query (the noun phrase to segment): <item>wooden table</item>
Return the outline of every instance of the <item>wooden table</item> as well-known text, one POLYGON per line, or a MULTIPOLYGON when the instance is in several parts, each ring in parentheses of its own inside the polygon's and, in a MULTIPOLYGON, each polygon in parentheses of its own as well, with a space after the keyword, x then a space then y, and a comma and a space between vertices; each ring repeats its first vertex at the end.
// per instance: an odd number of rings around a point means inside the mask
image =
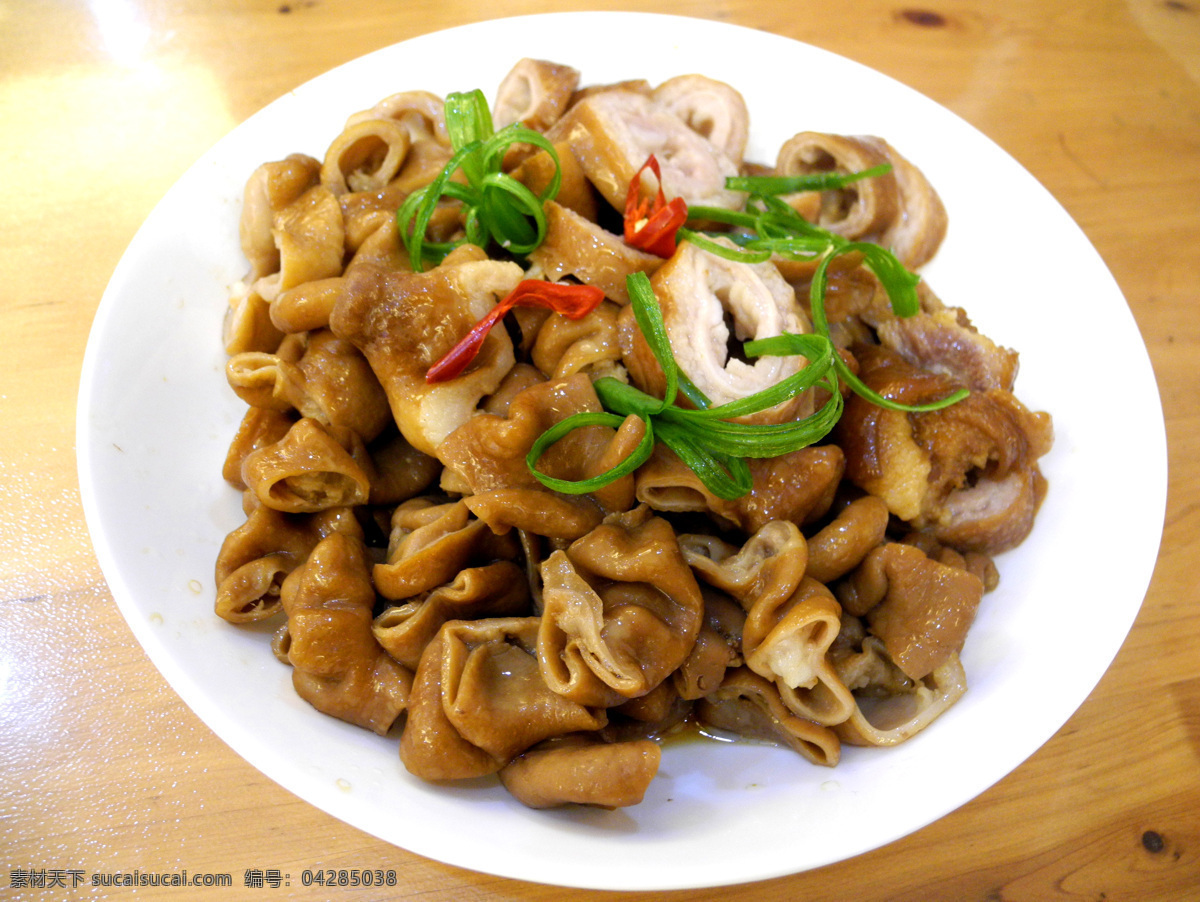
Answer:
MULTIPOLYGON (((138 226, 171 184, 219 137, 274 98, 338 63, 422 33, 487 17, 480 4, 448 0, 272 0, 263 3, 222 0, 14 0, 0 5, 0 302, 3 306, 0 463, 4 492, 0 534, 0 898, 25 898, 10 882, 19 870, 233 872, 234 891, 154 891, 153 898, 326 898, 325 891, 242 887, 245 868, 394 867, 403 875, 394 899, 591 899, 607 897, 479 875, 420 858, 342 824, 277 787, 217 739, 179 699, 142 653, 113 602, 92 552, 80 505, 74 449, 75 400, 88 328, 106 282, 138 226)), ((1121 286, 1149 347, 1162 392, 1170 445, 1170 497, 1160 558, 1142 611, 1111 670, 1061 731, 1009 777, 943 820, 877 851, 809 873, 744 887, 668 894, 668 898, 784 900, 1200 900, 1200 597, 1195 556, 1200 550, 1200 407, 1196 371, 1200 329, 1200 3, 1195 0, 970 0, 919 2, 800 0, 659 0, 654 11, 720 19, 787 35, 853 58, 909 84, 967 119, 1009 151, 1063 203, 1097 247, 1121 286)), ((1097 533, 1120 557, 1120 474, 1113 474, 1113 521, 1097 533)), ((504 15, 585 7, 585 3, 528 1, 503 8, 504 15)), ((93 898, 82 888, 30 890, 28 898, 93 898)), ((384 898, 365 889, 350 898, 384 898)), ((597 0, 589 8, 626 6, 597 0)))

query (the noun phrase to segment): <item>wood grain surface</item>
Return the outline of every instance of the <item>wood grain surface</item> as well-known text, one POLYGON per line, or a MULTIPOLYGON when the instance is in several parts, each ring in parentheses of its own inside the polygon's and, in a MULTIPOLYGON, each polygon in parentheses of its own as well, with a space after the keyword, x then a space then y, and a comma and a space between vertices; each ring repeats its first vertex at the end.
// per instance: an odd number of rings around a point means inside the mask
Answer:
MULTIPOLYGON (((132 890, 13 887, 24 870, 230 872, 234 889, 138 890, 139 897, 205 899, 331 898, 325 889, 243 887, 246 868, 393 868, 401 875, 397 888, 346 891, 351 899, 593 900, 635 898, 634 894, 574 891, 480 875, 421 858, 344 825, 273 784, 208 731, 151 665, 117 610, 93 554, 80 505, 74 445, 75 404, 87 334, 104 287, 136 229, 173 182, 222 135, 282 93, 344 61, 425 32, 498 15, 629 6, 610 2, 520 2, 488 5, 461 0, 8 0, 0 3, 0 340, 4 362, 0 396, 0 899, 125 898, 132 890)), ((852 58, 912 86, 962 116, 1006 149, 1057 197, 1096 246, 1122 289, 1145 338, 1160 385, 1170 449, 1170 491, 1160 558, 1141 613, 1119 655, 1096 689, 1058 734, 1006 779, 942 820, 876 851, 811 872, 747 886, 658 894, 675 900, 912 900, 1200 900, 1200 392, 1200 0, 790 0, 653 0, 638 8, 738 23, 792 37, 852 58)), ((1121 473, 1113 473, 1111 521, 1097 525, 1095 540, 1120 567, 1121 473)), ((1095 348, 1096 372, 1077 374, 1082 390, 1102 391, 1118 349, 1095 348)))

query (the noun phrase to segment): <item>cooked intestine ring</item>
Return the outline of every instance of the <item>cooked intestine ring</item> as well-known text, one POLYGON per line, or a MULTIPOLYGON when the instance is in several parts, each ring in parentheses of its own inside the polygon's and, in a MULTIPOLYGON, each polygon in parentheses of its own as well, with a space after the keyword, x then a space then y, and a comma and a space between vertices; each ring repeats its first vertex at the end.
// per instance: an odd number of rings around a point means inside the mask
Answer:
POLYGON ((651 96, 685 121, 689 126, 711 142, 739 166, 744 158, 749 132, 749 113, 745 100, 738 91, 726 83, 697 74, 689 74, 668 79, 654 89, 651 96))
POLYGON ((662 188, 667 198, 683 197, 687 203, 736 209, 741 206, 745 195, 725 188, 725 178, 738 174, 738 164, 663 104, 641 92, 619 88, 595 92, 576 102, 546 134, 552 142, 566 141, 589 180, 614 208, 623 209, 629 185, 646 159, 653 153, 662 165, 662 188))
MULTIPOLYGON (((801 356, 763 356, 751 363, 731 353, 731 343, 779 335, 783 332, 802 333, 810 331, 808 319, 796 300, 794 291, 771 264, 751 264, 726 259, 685 242, 651 279, 674 355, 680 370, 716 405, 743 398, 769 387, 799 371, 806 361, 801 356)), ((665 377, 640 331, 635 327, 624 330, 625 361, 634 384, 659 397, 665 387, 665 377)), ((812 397, 806 393, 744 419, 750 422, 779 422, 804 416, 811 411, 812 397)), ((631 309, 626 315, 631 326, 633 322, 631 309)))
POLYGON ((547 61, 525 58, 518 62, 499 85, 493 111, 493 122, 496 129, 519 122, 526 127, 543 132, 561 117, 579 83, 580 72, 572 67, 547 61))
POLYGON ((354 191, 382 191, 397 174, 404 163, 412 142, 407 131, 401 123, 390 119, 364 119, 345 129, 328 148, 320 171, 321 183, 338 196, 354 191))
POLYGON ((944 238, 947 226, 947 214, 940 197, 921 171, 884 140, 874 136, 852 136, 801 131, 790 139, 779 150, 775 171, 780 175, 806 175, 827 172, 856 173, 886 165, 890 171, 872 178, 854 182, 838 190, 822 192, 818 224, 847 238, 873 240, 891 249, 906 267, 917 268, 932 258, 944 238))
POLYGON ((445 123, 444 102, 441 97, 426 91, 405 91, 390 95, 370 108, 351 115, 346 122, 346 127, 350 128, 363 121, 383 119, 396 121, 404 126, 412 143, 433 139, 449 148, 450 142, 445 123))

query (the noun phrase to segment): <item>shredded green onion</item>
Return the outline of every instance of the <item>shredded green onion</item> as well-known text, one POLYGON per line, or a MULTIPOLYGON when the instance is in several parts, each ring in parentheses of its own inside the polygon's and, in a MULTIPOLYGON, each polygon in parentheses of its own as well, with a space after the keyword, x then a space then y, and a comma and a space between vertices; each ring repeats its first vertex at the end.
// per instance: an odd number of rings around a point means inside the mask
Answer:
POLYGON ((844 408, 840 382, 870 402, 886 408, 908 412, 926 412, 952 405, 969 393, 964 389, 929 404, 907 405, 882 396, 863 383, 834 348, 824 307, 830 263, 840 255, 856 253, 881 282, 894 312, 903 317, 919 313, 918 276, 908 271, 890 250, 872 243, 852 241, 807 221, 777 195, 799 191, 833 189, 859 179, 884 174, 888 165, 848 175, 826 174, 800 177, 743 177, 727 179, 727 187, 750 194, 743 211, 697 206, 689 207, 689 221, 726 226, 731 231, 710 233, 682 227, 676 236, 724 258, 747 263, 763 263, 776 255, 816 263, 809 296, 814 332, 806 335, 789 333, 744 344, 746 355, 801 355, 808 361, 800 371, 755 394, 715 407, 676 365, 660 309, 647 276, 640 272, 628 276, 627 287, 636 320, 667 381, 662 399, 608 376, 594 381, 595 392, 607 413, 582 413, 568 417, 538 437, 526 457, 527 465, 535 477, 549 488, 572 495, 593 491, 635 471, 650 456, 656 443, 662 442, 690 468, 714 496, 732 501, 753 489, 748 459, 777 457, 816 443, 834 428, 844 408), (540 472, 536 465, 547 448, 574 429, 599 424, 619 427, 628 416, 638 416, 645 424, 645 437, 632 454, 604 474, 578 481, 556 479, 540 472), (737 419, 768 409, 815 387, 825 388, 829 398, 819 409, 804 419, 774 424, 739 423, 737 419), (683 408, 674 402, 680 393, 693 405, 683 408))
MULTIPOLYGON (((895 314, 902 317, 914 316, 921 308, 916 289, 920 276, 909 271, 889 249, 870 242, 852 241, 808 221, 777 195, 803 190, 827 190, 891 170, 886 164, 859 173, 785 177, 764 176, 729 178, 726 186, 749 192, 744 212, 697 206, 689 208, 689 220, 721 223, 739 229, 739 233, 728 235, 735 247, 717 241, 708 234, 681 228, 678 236, 727 259, 756 264, 776 255, 795 260, 818 261, 810 286, 810 307, 815 333, 828 338, 830 334, 824 306, 829 266, 838 255, 860 253, 864 265, 880 280, 895 314)), ((923 405, 908 405, 886 398, 869 388, 836 353, 831 366, 855 393, 881 407, 908 412, 928 412, 950 406, 970 394, 966 389, 958 390, 945 398, 923 405)))
POLYGON ((486 99, 479 89, 468 93, 450 93, 445 100, 446 127, 454 154, 431 184, 407 196, 397 213, 398 227, 413 269, 421 272, 427 264, 437 264, 456 247, 468 242, 485 248, 494 243, 517 257, 528 254, 544 241, 547 226, 543 204, 557 195, 561 184, 561 169, 556 151, 544 135, 515 123, 495 132, 486 99), (538 195, 501 169, 506 151, 515 144, 530 144, 548 152, 555 163, 554 174, 546 188, 538 195), (464 237, 452 242, 429 242, 428 229, 437 205, 445 199, 462 203, 464 237), (466 183, 451 180, 460 172, 466 183))
POLYGON ((654 448, 655 436, 648 427, 640 443, 626 458, 604 473, 590 479, 571 481, 552 477, 537 470, 535 464, 545 449, 576 429, 596 425, 602 425, 617 429, 624 423, 624 417, 608 412, 584 412, 565 419, 547 429, 537 440, 527 456, 527 465, 536 478, 549 488, 567 494, 581 494, 598 490, 618 479, 632 473, 650 457, 654 448))
POLYGON ((853 173, 822 172, 789 176, 748 176, 730 177, 726 179, 726 187, 731 190, 740 191, 762 195, 775 195, 814 191, 835 190, 857 181, 886 174, 892 169, 890 163, 881 165, 853 173))
POLYGON ((540 436, 526 456, 529 469, 544 485, 565 493, 580 494, 592 491, 632 472, 648 458, 656 441, 668 446, 701 480, 707 489, 719 498, 732 499, 746 494, 753 486, 746 459, 775 457, 810 445, 827 435, 841 414, 842 402, 833 365, 838 357, 829 339, 819 335, 786 335, 746 344, 747 354, 800 354, 809 360, 803 369, 769 388, 742 399, 713 407, 679 370, 671 349, 661 312, 647 276, 639 271, 626 279, 635 317, 666 378, 667 387, 661 400, 610 376, 594 381, 595 392, 606 410, 615 415, 608 425, 618 425, 630 414, 644 420, 646 437, 636 450, 614 468, 589 480, 569 481, 554 479, 537 470, 537 462, 548 447, 574 429, 602 422, 595 413, 580 413, 565 419, 540 436), (771 408, 819 384, 831 394, 824 407, 804 419, 769 425, 730 422, 734 418, 771 408), (701 403, 694 409, 675 405, 678 393, 701 403))

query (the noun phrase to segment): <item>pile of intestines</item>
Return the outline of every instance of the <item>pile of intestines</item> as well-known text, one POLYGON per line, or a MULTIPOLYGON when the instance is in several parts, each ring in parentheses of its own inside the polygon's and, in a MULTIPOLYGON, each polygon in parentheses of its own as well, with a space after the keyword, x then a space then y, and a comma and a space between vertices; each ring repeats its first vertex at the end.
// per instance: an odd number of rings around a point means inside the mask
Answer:
MULTIPOLYGON (((228 384, 249 407, 229 451, 223 478, 242 492, 246 521, 228 536, 216 561, 217 613, 230 623, 278 622, 272 647, 301 697, 321 712, 398 739, 400 760, 417 777, 440 782, 494 774, 527 806, 637 804, 659 767, 661 742, 684 729, 777 743, 820 765, 836 765, 842 744, 891 746, 915 735, 956 702, 967 689, 959 654, 982 598, 999 580, 991 557, 1025 539, 1046 489, 1037 462, 1053 442, 1049 415, 1029 412, 1012 394, 1018 360, 920 284, 921 311, 897 317, 871 271, 849 256, 830 266, 825 301, 831 338, 862 381, 884 397, 916 405, 967 387, 967 398, 927 413, 886 408, 847 391, 842 419, 824 440, 780 456, 749 461, 754 487, 740 498, 720 499, 663 444, 635 471, 583 495, 550 490, 525 460, 537 436, 570 414, 602 410, 592 381, 606 375, 661 393, 662 372, 648 353, 625 290, 631 272, 649 275, 680 370, 716 402, 747 396, 803 367, 803 357, 744 358, 739 342, 811 327, 811 260, 737 263, 682 240, 669 259, 627 244, 619 227, 630 184, 649 155, 657 154, 665 197, 734 208, 745 200, 723 182, 737 173, 857 172, 888 163, 886 174, 834 190, 799 193, 787 202, 830 233, 883 245, 914 271, 933 256, 946 230, 945 208, 923 174, 881 138, 801 132, 781 146, 775 165, 744 160, 750 117, 736 90, 701 75, 582 88, 573 68, 523 59, 499 87, 492 111, 496 129, 517 121, 543 134, 557 152, 563 185, 546 207, 546 240, 522 257, 463 243, 438 264, 415 272, 395 216, 406 196, 430 183, 452 156, 441 98, 419 91, 397 94, 351 117, 322 160, 299 154, 260 166, 247 183, 240 237, 251 271, 232 293, 225 337, 228 384), (605 299, 581 320, 538 308, 513 309, 459 376, 431 383, 426 372, 523 279, 598 286, 605 299)), ((575 430, 545 451, 536 468, 559 479, 582 480, 612 468, 644 438, 644 423, 631 416, 617 428, 601 424, 575 430)), ((554 165, 546 150, 514 147, 504 169, 526 185, 544 186, 554 165)), ((817 387, 756 416, 764 424, 808 415, 821 400, 817 387)), ((461 209, 447 198, 429 222, 429 238, 450 242, 462 231, 461 209)))

